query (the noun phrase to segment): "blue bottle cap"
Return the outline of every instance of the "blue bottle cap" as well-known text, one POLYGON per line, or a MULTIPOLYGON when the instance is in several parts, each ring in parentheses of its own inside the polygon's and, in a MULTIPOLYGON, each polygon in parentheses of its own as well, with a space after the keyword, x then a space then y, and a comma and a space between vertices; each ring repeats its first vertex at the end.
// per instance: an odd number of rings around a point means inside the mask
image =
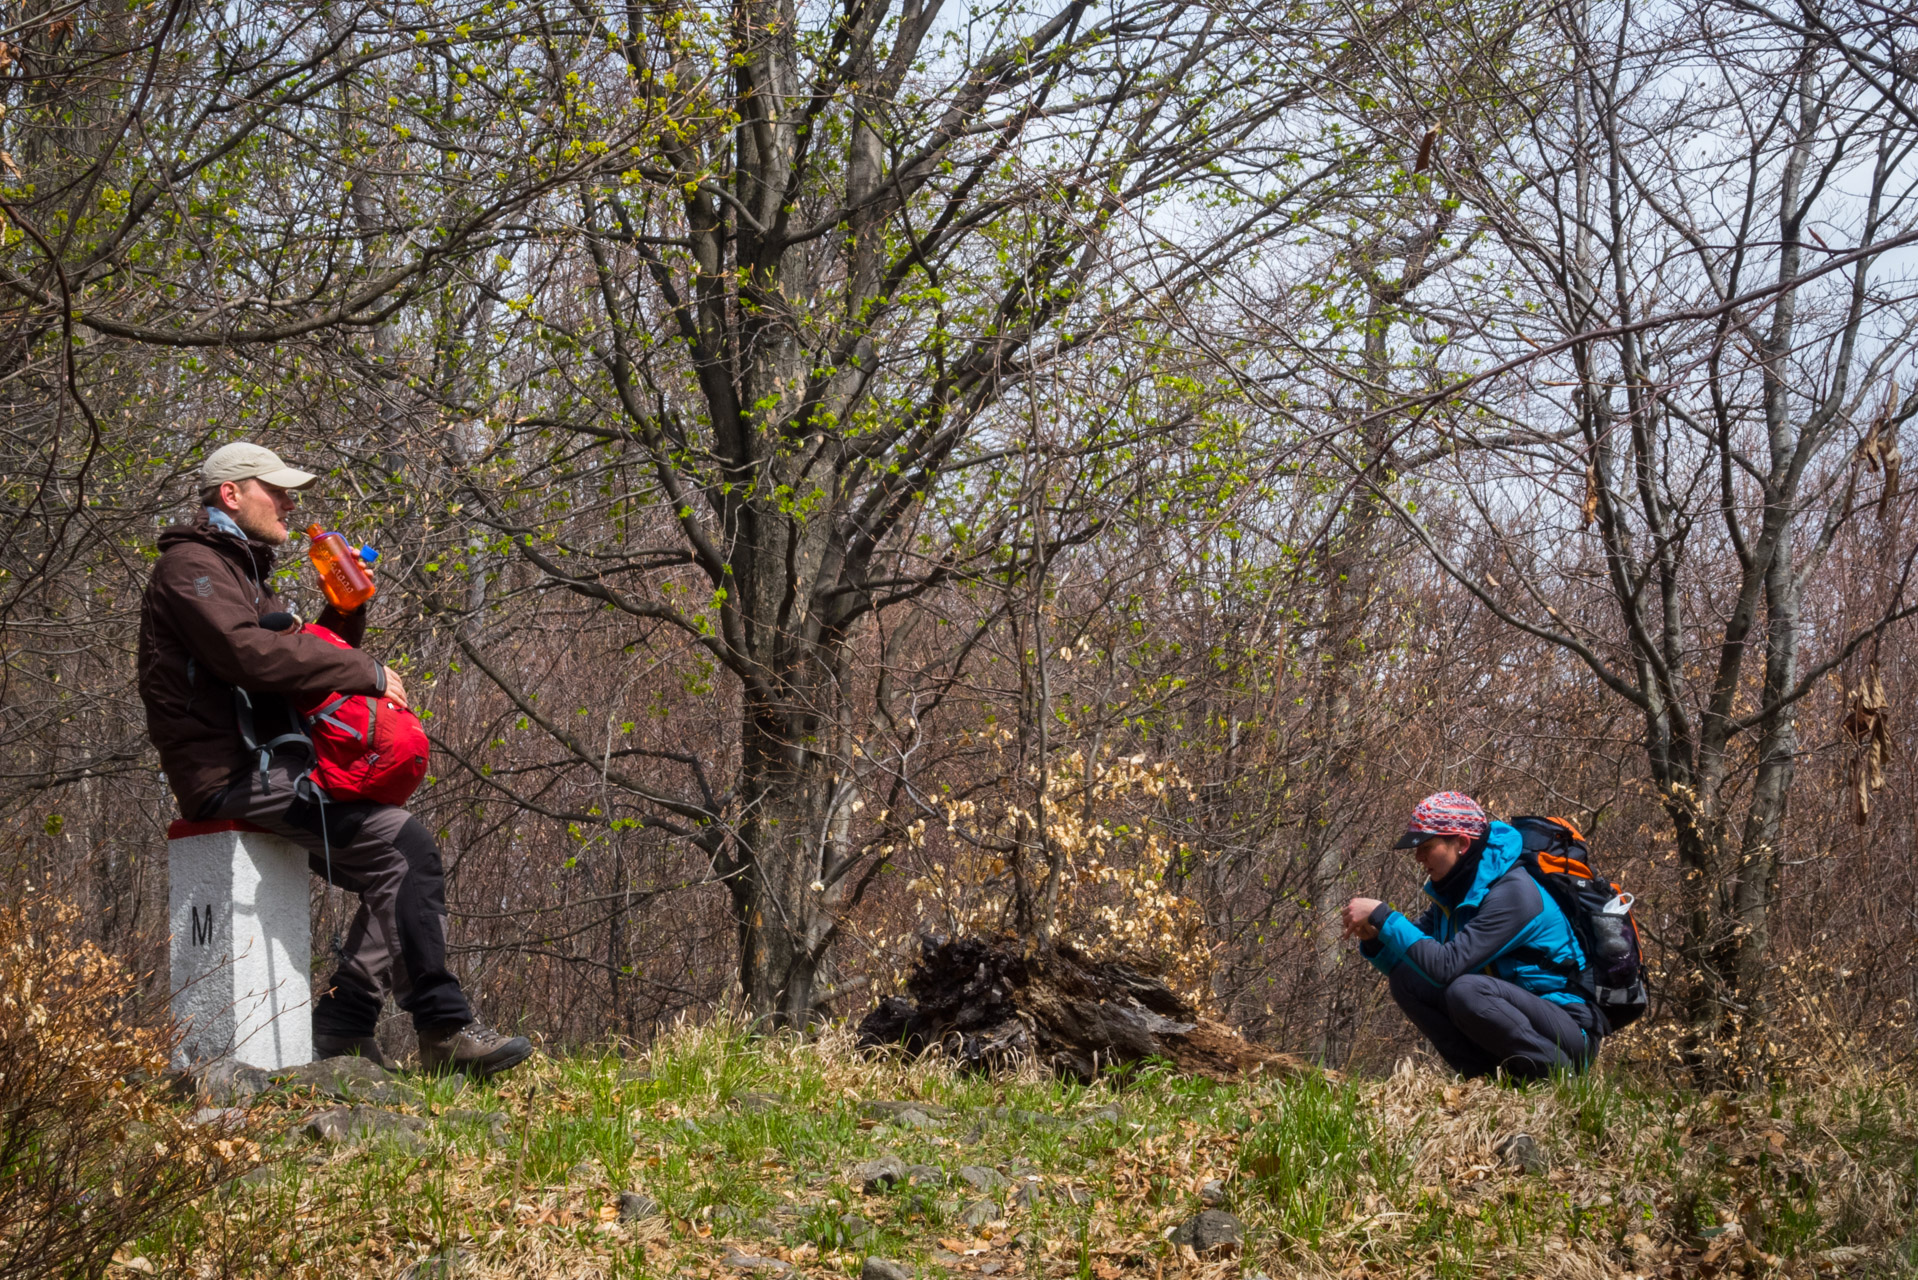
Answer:
POLYGON ((369 544, 359 549, 359 555, 365 565, 370 566, 374 564, 381 554, 369 544))

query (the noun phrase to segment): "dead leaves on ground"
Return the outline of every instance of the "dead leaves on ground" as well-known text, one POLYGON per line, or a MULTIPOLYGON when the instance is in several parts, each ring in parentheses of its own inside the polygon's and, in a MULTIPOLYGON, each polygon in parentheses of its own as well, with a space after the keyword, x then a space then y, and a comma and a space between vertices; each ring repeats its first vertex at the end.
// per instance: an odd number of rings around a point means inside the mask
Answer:
MULTIPOLYGON (((815 1148, 802 1158, 783 1147, 736 1148, 708 1126, 728 1110, 723 1090, 610 1102, 633 1126, 624 1184, 684 1213, 686 1189, 663 1182, 681 1126, 728 1167, 732 1187, 755 1185, 780 1227, 738 1218, 718 1226, 704 1214, 619 1222, 612 1181, 597 1162, 576 1166, 568 1184, 524 1186, 527 1158, 517 1144, 548 1120, 610 1105, 574 1068, 542 1065, 531 1089, 504 1090, 486 1104, 507 1112, 515 1142, 505 1148, 459 1142, 413 1153, 292 1148, 285 1159, 312 1166, 257 1202, 223 1201, 233 1230, 251 1212, 255 1231, 283 1233, 257 1250, 291 1280, 352 1275, 391 1280, 435 1249, 464 1250, 460 1280, 568 1280, 632 1275, 720 1280, 814 1280, 857 1274, 866 1251, 805 1238, 800 1223, 852 1211, 874 1225, 925 1276, 1217 1280, 1239 1273, 1402 1280, 1447 1269, 1583 1280, 1607 1276, 1761 1276, 1790 1268, 1802 1280, 1823 1280, 1823 1253, 1778 1265, 1737 1231, 1681 1240, 1672 1229, 1675 1185, 1644 1186, 1639 1168, 1664 1124, 1686 1153, 1705 1153, 1735 1179, 1764 1167, 1825 1177, 1840 1153, 1802 1124, 1772 1118, 1769 1100, 1713 1095, 1593 1144, 1578 1137, 1577 1095, 1548 1088, 1525 1091, 1442 1076, 1406 1065, 1387 1079, 1354 1082, 1353 1102, 1380 1157, 1403 1161, 1384 1182, 1369 1159, 1330 1205, 1312 1239, 1286 1237, 1285 1216, 1250 1183, 1248 1136, 1283 1120, 1302 1100, 1295 1084, 1257 1080, 1186 1105, 1138 1092, 1116 1095, 1124 1126, 1078 1129, 1048 1157, 950 1129, 884 1138, 885 1143, 924 1143, 948 1169, 971 1160, 1006 1167, 1024 1156, 1042 1167, 1013 1179, 1032 1188, 1030 1202, 975 1230, 915 1209, 907 1192, 859 1196, 833 1174, 870 1143, 815 1148), (1249 1230, 1247 1257, 1205 1261, 1167 1240, 1169 1230, 1191 1217, 1215 1180, 1249 1230), (1520 1128, 1549 1145, 1553 1164, 1543 1176, 1517 1172, 1498 1156, 1500 1140, 1520 1128), (392 1189, 375 1198, 355 1189, 384 1179, 392 1189), (1514 1214, 1532 1215, 1530 1234, 1510 1230, 1514 1214), (294 1203, 276 1219, 272 1196, 294 1203)), ((804 1107, 828 1113, 864 1098, 919 1096, 927 1081, 878 1062, 833 1063, 830 1084, 812 1086, 804 1107)), ((844 1114, 806 1140, 838 1143, 857 1130, 844 1114)), ((145 1254, 124 1251, 113 1274, 131 1280, 145 1254)), ((1106 1097, 1032 1104, 1089 1111, 1106 1097)), ((768 1083, 787 1098, 800 1095, 792 1079, 768 1083)))

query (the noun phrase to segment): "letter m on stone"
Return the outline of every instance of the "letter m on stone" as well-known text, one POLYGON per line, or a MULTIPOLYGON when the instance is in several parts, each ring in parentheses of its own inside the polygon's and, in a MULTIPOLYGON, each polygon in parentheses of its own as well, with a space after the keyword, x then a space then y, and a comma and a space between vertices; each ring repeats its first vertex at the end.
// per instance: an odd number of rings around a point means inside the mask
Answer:
POLYGON ((197 945, 209 945, 214 939, 213 904, 208 904, 204 909, 204 918, 199 908, 189 907, 192 924, 192 944, 197 945))

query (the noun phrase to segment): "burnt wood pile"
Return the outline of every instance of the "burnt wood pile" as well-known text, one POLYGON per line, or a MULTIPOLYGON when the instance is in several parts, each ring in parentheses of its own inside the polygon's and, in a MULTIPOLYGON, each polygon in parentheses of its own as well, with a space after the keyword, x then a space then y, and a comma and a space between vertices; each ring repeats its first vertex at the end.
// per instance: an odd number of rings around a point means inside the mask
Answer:
POLYGON ((1166 1060, 1183 1073, 1230 1080, 1261 1071, 1289 1075, 1312 1069, 1303 1060, 1255 1045, 1224 1024, 1205 1018, 1157 978, 1120 963, 1095 960, 1072 946, 1033 947, 1009 936, 994 938, 926 939, 904 996, 885 997, 858 1027, 862 1046, 899 1045, 914 1053, 937 1051, 972 1069, 992 1069, 1032 1056, 1060 1073, 1091 1081, 1102 1069, 1154 1059, 1166 1060))

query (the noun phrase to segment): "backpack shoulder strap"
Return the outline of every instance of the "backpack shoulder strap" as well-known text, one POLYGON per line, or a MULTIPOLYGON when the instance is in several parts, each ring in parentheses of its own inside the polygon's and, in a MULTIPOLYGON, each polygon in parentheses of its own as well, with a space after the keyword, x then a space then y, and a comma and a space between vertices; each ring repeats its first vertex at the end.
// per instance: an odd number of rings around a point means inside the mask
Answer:
POLYGON ((258 765, 263 793, 270 791, 269 774, 272 757, 278 750, 296 748, 301 750, 309 763, 316 757, 311 740, 296 727, 262 741, 260 737, 255 704, 246 690, 236 685, 234 689, 236 721, 244 748, 257 754, 258 765))
POLYGON ((1580 994, 1595 1007, 1597 997, 1596 980, 1592 970, 1593 942, 1572 877, 1590 878, 1584 863, 1563 854, 1545 853, 1527 847, 1520 855, 1519 864, 1535 883, 1542 899, 1550 901, 1564 918, 1585 961, 1584 967, 1577 967, 1561 962, 1541 951, 1537 954, 1551 967, 1558 969, 1575 984, 1580 994))
POLYGON ((350 695, 337 695, 306 717, 308 724, 324 722, 340 732, 364 743, 371 740, 372 720, 369 716, 368 732, 364 734, 348 725, 333 714, 348 703, 350 695))

